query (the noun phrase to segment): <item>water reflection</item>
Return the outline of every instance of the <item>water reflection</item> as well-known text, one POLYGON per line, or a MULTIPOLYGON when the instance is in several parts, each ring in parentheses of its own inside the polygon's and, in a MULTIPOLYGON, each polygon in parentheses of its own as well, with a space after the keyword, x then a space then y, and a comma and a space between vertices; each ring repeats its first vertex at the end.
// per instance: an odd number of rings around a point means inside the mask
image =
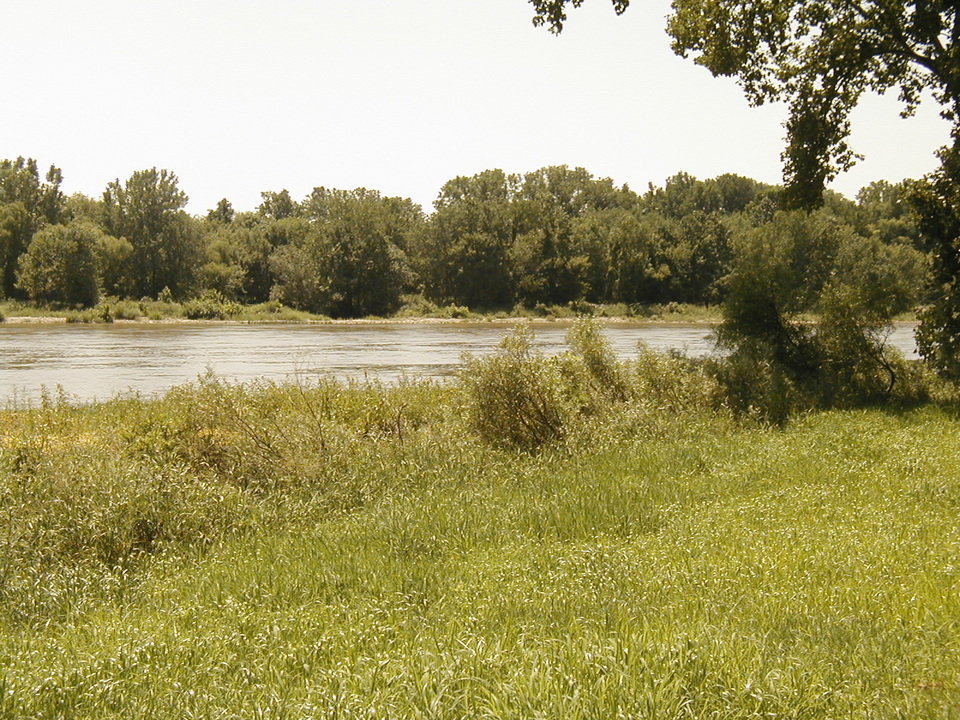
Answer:
MULTIPOLYGON (((118 324, 105 326, 61 325, 0 326, 0 401, 35 402, 44 386, 51 390, 59 385, 69 395, 83 401, 106 398, 129 390, 150 394, 193 379, 208 370, 230 380, 245 381, 261 378, 279 380, 291 378, 295 373, 332 375, 340 378, 368 376, 392 382, 400 377, 444 377, 456 372, 463 352, 488 353, 510 328, 502 325, 480 324, 424 325, 129 325, 118 324)), ((641 341, 658 351, 678 350, 697 357, 712 352, 711 329, 705 326, 655 326, 613 325, 603 330, 617 354, 629 358, 641 341)), ((566 326, 535 326, 536 344, 549 353, 563 349, 566 326)), ((900 325, 889 342, 915 358, 912 325, 900 325)))

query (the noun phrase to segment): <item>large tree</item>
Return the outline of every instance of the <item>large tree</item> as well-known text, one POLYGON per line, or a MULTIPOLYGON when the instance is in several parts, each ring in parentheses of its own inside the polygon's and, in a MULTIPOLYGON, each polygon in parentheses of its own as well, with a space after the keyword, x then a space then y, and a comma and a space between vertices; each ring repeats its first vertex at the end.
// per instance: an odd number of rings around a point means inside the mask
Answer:
POLYGON ((297 307, 338 317, 355 317, 390 314, 399 306, 401 293, 409 286, 410 278, 406 256, 407 238, 423 220, 421 208, 407 199, 381 196, 378 192, 361 188, 349 191, 318 187, 299 205, 304 219, 309 222, 308 234, 299 241, 282 245, 272 255, 270 264, 278 282, 271 294, 278 299, 297 307))
POLYGON ((166 287, 178 298, 188 294, 200 257, 200 247, 189 217, 183 210, 188 198, 179 188, 176 175, 166 170, 153 169, 135 172, 123 185, 119 180, 110 183, 103 195, 103 210, 106 229, 113 237, 124 238, 132 245, 126 276, 125 293, 134 297, 149 296, 155 297, 166 287))
MULTIPOLYGON (((751 103, 759 105, 769 101, 784 101, 789 107, 784 155, 785 202, 796 207, 816 206, 821 200, 824 184, 852 164, 856 157, 848 142, 851 112, 864 92, 899 91, 905 116, 914 112, 923 94, 929 91, 953 125, 951 144, 941 150, 942 167, 917 191, 923 235, 934 262, 935 293, 931 307, 921 315, 921 351, 941 372, 960 378, 960 166, 960 5, 954 0, 908 1, 894 0, 673 0, 668 26, 674 52, 708 68, 714 75, 735 77, 751 103)), ((536 11, 534 22, 559 33, 565 23, 567 6, 579 7, 584 0, 529 0, 536 11)), ((627 8, 630 0, 611 0, 618 14, 627 8)))
POLYGON ((458 303, 473 307, 491 308, 508 306, 513 300, 513 279, 509 262, 509 252, 516 235, 515 209, 513 203, 521 179, 497 169, 485 171, 471 177, 457 177, 444 184, 435 203, 436 209, 411 249, 412 260, 424 284, 424 293, 433 301, 458 303))
POLYGON ((97 246, 107 238, 98 227, 88 220, 80 219, 65 225, 48 225, 34 235, 26 252, 20 256, 17 275, 19 288, 25 291, 32 300, 48 301, 60 304, 90 306, 96 304, 98 297, 98 257, 97 246))
POLYGON ((45 183, 41 178, 36 160, 19 156, 16 160, 0 160, 0 295, 16 295, 16 269, 19 258, 26 250, 34 233, 48 223, 60 222, 65 200, 60 190, 63 175, 57 167, 51 166, 45 176, 45 183))
MULTIPOLYGON (((883 92, 896 87, 908 113, 913 113, 923 92, 929 89, 957 128, 957 112, 960 108, 960 65, 956 49, 960 33, 960 11, 956 2, 910 2, 895 0, 674 0, 667 27, 674 52, 708 68, 714 75, 735 77, 752 103, 759 105, 772 100, 788 102, 787 147, 784 153, 786 184, 799 204, 817 204, 824 183, 851 164, 856 157, 847 143, 850 129, 849 114, 865 91, 883 92)), ((560 33, 566 18, 566 5, 580 6, 584 0, 530 0, 536 12, 534 22, 560 33)), ((630 0, 612 0, 615 11, 622 14, 630 0)))

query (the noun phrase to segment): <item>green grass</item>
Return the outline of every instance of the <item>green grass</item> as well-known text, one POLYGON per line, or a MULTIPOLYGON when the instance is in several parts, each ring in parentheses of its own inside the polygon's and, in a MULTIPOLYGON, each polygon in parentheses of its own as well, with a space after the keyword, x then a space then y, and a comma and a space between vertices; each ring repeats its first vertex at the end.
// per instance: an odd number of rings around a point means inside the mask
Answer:
POLYGON ((154 401, 128 399, 84 407, 56 406, 4 413, 0 421, 0 718, 48 718, 946 718, 960 716, 960 419, 935 405, 899 413, 871 410, 819 413, 799 418, 782 430, 735 424, 725 413, 698 409, 696 378, 666 388, 649 373, 677 374, 677 366, 647 358, 626 401, 573 423, 561 441, 534 453, 496 449, 473 434, 463 388, 430 384, 389 387, 313 383, 235 387, 207 378, 154 401))

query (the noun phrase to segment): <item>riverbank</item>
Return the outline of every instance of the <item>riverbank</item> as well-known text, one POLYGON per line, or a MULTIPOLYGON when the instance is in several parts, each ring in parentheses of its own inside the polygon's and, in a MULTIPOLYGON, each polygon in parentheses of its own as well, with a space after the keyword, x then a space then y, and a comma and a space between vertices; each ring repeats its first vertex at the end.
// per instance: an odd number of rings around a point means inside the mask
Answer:
MULTIPOLYGON (((114 320, 109 322, 124 325, 215 325, 232 326, 261 324, 266 325, 294 324, 315 325, 373 326, 394 325, 501 325, 507 327, 519 324, 568 326, 574 324, 576 318, 549 318, 525 316, 446 318, 422 317, 378 317, 343 319, 256 320, 165 318, 159 319, 141 318, 114 320)), ((718 318, 695 320, 640 319, 633 317, 598 317, 597 321, 604 325, 657 326, 712 326, 721 323, 718 318)), ((9 316, 3 322, 8 325, 30 325, 71 324, 69 318, 54 316, 9 316)))
POLYGON ((721 321, 720 307, 674 304, 641 306, 576 304, 564 306, 539 306, 533 309, 515 308, 511 311, 477 312, 459 307, 434 307, 420 303, 410 303, 392 316, 338 319, 297 310, 275 303, 243 306, 232 304, 225 308, 206 308, 201 317, 191 317, 192 311, 188 304, 152 301, 126 301, 112 300, 87 310, 58 310, 14 302, 0 303, 0 316, 6 323, 19 325, 63 323, 136 323, 149 324, 210 322, 232 324, 421 324, 443 324, 490 323, 508 325, 520 322, 571 323, 579 316, 588 315, 603 323, 626 323, 642 325, 715 324, 721 321))
POLYGON ((459 388, 425 383, 388 387, 329 383, 240 388, 209 379, 153 400, 127 398, 85 407, 55 406, 0 414, 0 495, 4 528, 0 536, 0 717, 346 717, 736 717, 953 717, 960 701, 960 660, 955 651, 960 613, 960 541, 955 531, 960 479, 957 414, 930 405, 905 412, 868 410, 809 414, 781 430, 739 422, 699 404, 703 378, 682 378, 682 364, 665 358, 653 375, 632 375, 630 400, 604 409, 595 395, 588 414, 557 443, 535 453, 496 447, 478 436, 459 388))

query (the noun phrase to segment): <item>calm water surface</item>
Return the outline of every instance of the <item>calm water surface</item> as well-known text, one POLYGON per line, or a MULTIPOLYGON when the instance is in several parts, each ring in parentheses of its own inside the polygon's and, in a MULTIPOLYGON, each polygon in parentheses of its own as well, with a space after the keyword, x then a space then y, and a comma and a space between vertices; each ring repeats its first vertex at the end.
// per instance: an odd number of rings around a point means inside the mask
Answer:
MULTIPOLYGON (((287 379, 298 373, 307 377, 320 374, 343 378, 368 376, 391 382, 401 377, 442 377, 452 375, 459 366, 462 352, 488 353, 510 329, 504 325, 473 324, 425 325, 113 325, 32 325, 0 327, 0 404, 35 404, 44 387, 52 391, 59 385, 72 398, 83 401, 108 398, 118 393, 132 391, 151 394, 188 381, 209 370, 228 380, 287 379)), ((696 357, 712 352, 711 329, 706 326, 645 326, 615 325, 603 330, 618 355, 632 357, 639 341, 658 351, 679 350, 696 357)), ((563 349, 566 326, 535 326, 537 344, 549 353, 563 349)), ((889 341, 911 357, 916 357, 912 325, 899 325, 889 341)))

